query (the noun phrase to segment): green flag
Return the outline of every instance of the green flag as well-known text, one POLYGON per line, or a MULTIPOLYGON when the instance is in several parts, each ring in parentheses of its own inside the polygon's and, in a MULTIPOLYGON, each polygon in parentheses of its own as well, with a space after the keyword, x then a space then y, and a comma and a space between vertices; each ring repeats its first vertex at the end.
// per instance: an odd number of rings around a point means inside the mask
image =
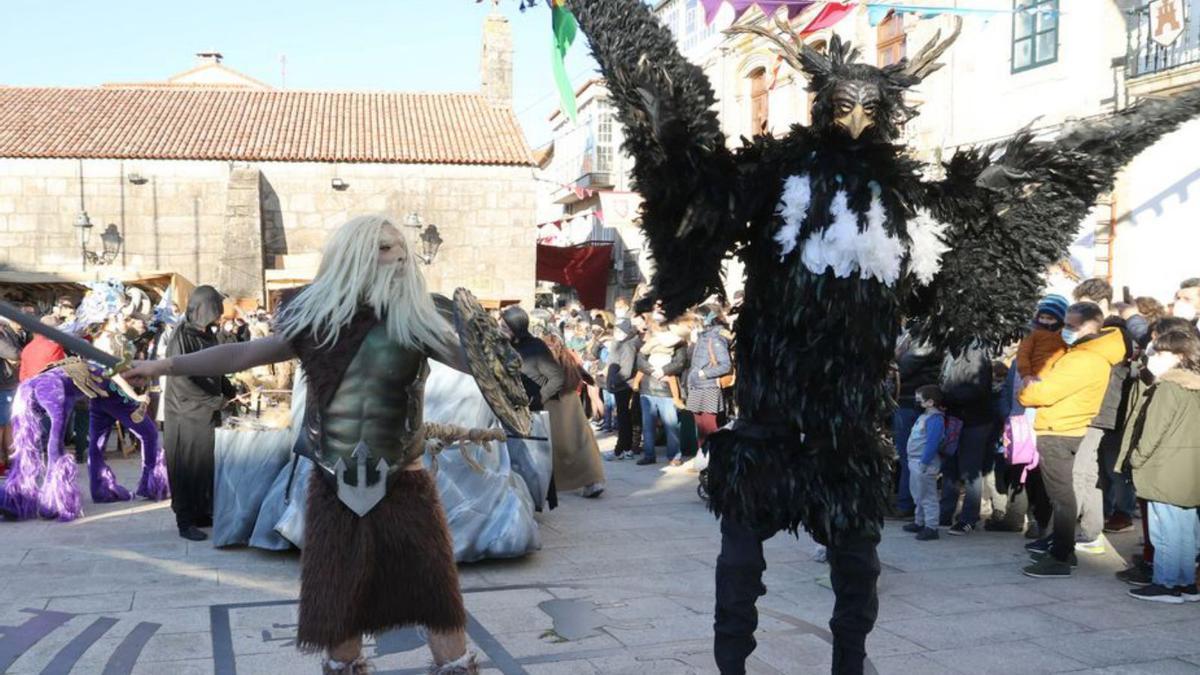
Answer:
POLYGON ((577 104, 574 91, 566 70, 565 56, 577 33, 577 25, 575 17, 565 6, 565 0, 551 0, 553 43, 552 65, 556 84, 559 89, 561 109, 573 122, 577 122, 577 104))

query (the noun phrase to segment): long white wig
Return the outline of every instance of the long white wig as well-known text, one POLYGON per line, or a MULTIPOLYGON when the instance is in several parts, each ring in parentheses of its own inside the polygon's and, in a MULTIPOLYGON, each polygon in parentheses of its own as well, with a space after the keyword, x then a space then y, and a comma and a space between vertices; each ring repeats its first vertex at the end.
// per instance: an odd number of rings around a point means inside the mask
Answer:
POLYGON ((361 306, 370 306, 386 325, 389 337, 404 347, 422 351, 431 350, 438 355, 452 354, 453 331, 447 321, 438 313, 416 259, 399 227, 400 244, 409 253, 404 262, 380 267, 377 260, 382 228, 392 222, 382 214, 353 217, 333 233, 325 245, 320 266, 313 282, 288 303, 278 318, 277 330, 289 341, 308 330, 317 346, 328 347, 337 342, 341 330, 347 326, 361 306))

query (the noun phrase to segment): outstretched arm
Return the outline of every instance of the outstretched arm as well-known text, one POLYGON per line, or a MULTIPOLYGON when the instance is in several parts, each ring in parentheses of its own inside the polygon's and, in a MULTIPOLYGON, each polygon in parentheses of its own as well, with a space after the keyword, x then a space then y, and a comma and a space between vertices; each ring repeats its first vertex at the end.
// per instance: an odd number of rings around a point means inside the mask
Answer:
POLYGON ((152 361, 135 361, 132 368, 121 374, 128 380, 135 383, 164 376, 214 377, 291 359, 296 357, 289 343, 282 336, 273 336, 241 343, 233 343, 212 347, 188 354, 152 361))
POLYGON ((730 215, 735 177, 734 165, 713 108, 715 98, 710 84, 699 67, 687 61, 678 51, 673 36, 641 0, 569 0, 569 6, 588 38, 625 132, 624 150, 634 158, 634 186, 644 199, 641 224, 656 267, 646 305, 661 299, 668 315, 675 316, 711 294, 723 292, 719 268, 734 239, 730 215))
POLYGON ((1200 89, 1167 99, 1148 100, 1105 119, 1081 123, 1067 129, 1057 140, 1037 143, 1028 128, 1019 132, 1002 148, 978 148, 957 152, 946 166, 947 179, 928 185, 919 202, 945 227, 942 237, 949 248, 933 281, 914 295, 910 315, 929 317, 919 331, 939 346, 957 350, 975 337, 996 347, 1021 336, 1044 287, 1044 276, 1047 266, 1064 258, 1079 226, 1102 193, 1112 189, 1117 173, 1138 154, 1200 112, 1200 89))

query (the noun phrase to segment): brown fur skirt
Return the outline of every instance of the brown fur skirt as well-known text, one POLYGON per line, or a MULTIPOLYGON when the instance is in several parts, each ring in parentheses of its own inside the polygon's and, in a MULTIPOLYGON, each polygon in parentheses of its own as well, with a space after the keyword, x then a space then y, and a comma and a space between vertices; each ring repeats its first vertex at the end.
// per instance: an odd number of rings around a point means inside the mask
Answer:
POLYGON ((399 471, 390 477, 387 496, 361 519, 338 500, 335 488, 314 470, 310 481, 302 565, 297 645, 304 651, 327 650, 362 635, 380 633, 393 628, 420 625, 437 632, 449 632, 465 628, 466 619, 447 522, 433 478, 425 471, 399 471))

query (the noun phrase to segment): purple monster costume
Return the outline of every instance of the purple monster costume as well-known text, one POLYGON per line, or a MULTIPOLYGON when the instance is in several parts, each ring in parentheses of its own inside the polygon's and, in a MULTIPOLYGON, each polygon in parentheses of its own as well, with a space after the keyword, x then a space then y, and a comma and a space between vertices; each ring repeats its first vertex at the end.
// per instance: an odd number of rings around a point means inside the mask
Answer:
POLYGON ((133 495, 119 483, 103 457, 109 433, 117 421, 132 432, 142 446, 143 470, 135 494, 156 501, 169 498, 170 492, 159 435, 153 420, 148 418, 138 402, 130 399, 109 379, 104 378, 99 368, 76 359, 67 361, 21 384, 14 399, 12 420, 14 449, 7 481, 0 499, 4 510, 17 519, 42 518, 70 521, 82 515, 74 458, 63 450, 63 439, 67 416, 80 395, 91 398, 90 410, 88 464, 92 502, 101 503, 132 500, 133 495), (46 460, 44 465, 40 448, 46 447, 46 460))

